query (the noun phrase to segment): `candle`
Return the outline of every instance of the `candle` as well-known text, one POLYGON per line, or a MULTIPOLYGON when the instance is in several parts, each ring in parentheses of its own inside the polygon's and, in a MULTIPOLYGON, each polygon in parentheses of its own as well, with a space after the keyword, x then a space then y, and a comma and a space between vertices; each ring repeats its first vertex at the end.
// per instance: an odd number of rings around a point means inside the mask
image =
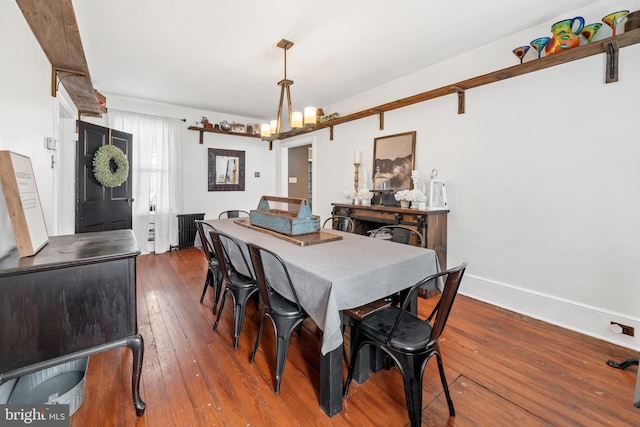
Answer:
POLYGON ((361 153, 359 150, 355 150, 354 153, 354 164, 360 164, 361 162, 361 153))
POLYGON ((302 112, 297 111, 299 112, 294 111, 292 114, 291 123, 291 128, 298 128, 302 127, 303 119, 302 112))
POLYGON ((261 124, 261 134, 260 132, 261 137, 265 138, 270 136, 271 132, 270 133, 271 128, 270 124, 266 123, 262 123, 264 124, 261 124))
POLYGON ((305 126, 309 124, 316 124, 316 109, 317 108, 308 106, 304 108, 304 124, 305 126))

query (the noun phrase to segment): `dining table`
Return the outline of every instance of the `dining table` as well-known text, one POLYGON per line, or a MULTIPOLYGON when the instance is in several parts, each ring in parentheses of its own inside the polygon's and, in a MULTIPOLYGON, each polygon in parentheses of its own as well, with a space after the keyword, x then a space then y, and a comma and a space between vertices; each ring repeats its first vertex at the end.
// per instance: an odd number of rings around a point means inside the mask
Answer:
MULTIPOLYGON (((439 264, 435 250, 401 244, 336 230, 322 230, 323 235, 331 234, 336 239, 315 244, 299 245, 268 230, 263 231, 250 225, 248 219, 231 219, 205 220, 215 229, 246 243, 253 243, 278 254, 286 265, 302 306, 322 332, 321 344, 319 394, 321 409, 330 417, 342 410, 343 363, 343 310, 359 307, 408 288, 422 279, 439 271, 439 264)), ((289 290, 278 288, 278 283, 273 283, 274 288, 285 295, 289 290)), ((196 237, 196 247, 200 243, 196 237)))

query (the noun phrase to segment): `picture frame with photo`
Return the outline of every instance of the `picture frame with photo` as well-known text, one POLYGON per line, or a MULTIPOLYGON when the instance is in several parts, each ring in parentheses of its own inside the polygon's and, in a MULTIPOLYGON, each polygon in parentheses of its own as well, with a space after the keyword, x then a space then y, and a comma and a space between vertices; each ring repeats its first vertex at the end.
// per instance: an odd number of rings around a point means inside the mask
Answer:
POLYGON ((229 150, 208 148, 208 191, 245 191, 245 151, 229 150))
POLYGON ((374 139, 374 152, 372 175, 374 190, 385 191, 411 190, 413 186, 413 182, 411 176, 415 163, 415 153, 416 131, 408 132, 380 137, 374 139))

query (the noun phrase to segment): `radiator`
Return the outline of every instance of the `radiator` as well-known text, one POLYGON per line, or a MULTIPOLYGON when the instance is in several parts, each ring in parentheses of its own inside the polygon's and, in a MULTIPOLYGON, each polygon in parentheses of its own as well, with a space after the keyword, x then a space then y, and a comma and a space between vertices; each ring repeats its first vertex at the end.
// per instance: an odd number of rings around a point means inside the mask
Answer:
MULTIPOLYGON (((205 215, 204 213, 197 213, 193 214, 177 214, 178 224, 179 243, 177 249, 181 249, 193 247, 195 238, 197 233, 196 220, 203 220, 205 215)), ((175 247, 171 248, 175 250, 175 247)))

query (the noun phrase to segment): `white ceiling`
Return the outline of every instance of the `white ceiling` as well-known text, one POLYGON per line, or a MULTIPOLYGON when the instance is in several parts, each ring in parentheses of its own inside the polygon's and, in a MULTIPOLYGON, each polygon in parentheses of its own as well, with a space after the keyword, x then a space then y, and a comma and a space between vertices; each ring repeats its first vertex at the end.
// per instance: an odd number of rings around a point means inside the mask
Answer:
POLYGON ((283 37, 296 43, 287 53, 287 77, 295 82, 291 89, 294 108, 300 111, 305 105, 326 106, 389 81, 416 71, 512 33, 546 22, 562 14, 589 4, 594 0, 438 0, 327 0, 321 1, 281 0, 72 0, 94 88, 102 93, 142 99, 266 120, 276 115, 280 88, 276 85, 283 77, 283 50, 275 46, 283 37))

